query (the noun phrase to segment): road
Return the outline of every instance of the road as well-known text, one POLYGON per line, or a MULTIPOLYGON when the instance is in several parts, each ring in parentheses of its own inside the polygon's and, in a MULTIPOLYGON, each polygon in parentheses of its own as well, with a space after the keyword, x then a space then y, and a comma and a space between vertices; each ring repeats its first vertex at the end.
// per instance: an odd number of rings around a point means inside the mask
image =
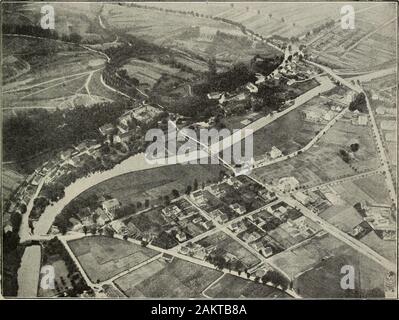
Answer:
POLYGON ((349 108, 345 108, 339 113, 330 121, 327 124, 323 129, 319 131, 315 137, 306 145, 302 148, 290 154, 274 159, 275 160, 266 161, 263 159, 259 160, 255 162, 254 168, 259 168, 268 166, 288 159, 298 155, 310 149, 335 123, 341 118, 342 118, 345 113, 348 109, 349 108))
POLYGON ((384 171, 386 183, 387 184, 389 193, 392 201, 397 208, 397 198, 391 173, 389 166, 389 161, 386 154, 382 139, 380 135, 379 131, 374 115, 374 113, 371 107, 367 94, 363 91, 366 98, 367 109, 368 109, 375 139, 376 141, 378 155, 379 157, 384 171))
POLYGON ((359 173, 358 174, 331 181, 308 188, 303 189, 309 191, 313 191, 318 190, 326 186, 331 186, 355 180, 360 179, 383 172, 380 167, 379 169, 377 169, 365 172, 359 173))
POLYGON ((297 201, 291 197, 287 196, 281 196, 281 199, 291 206, 298 209, 304 216, 311 220, 315 222, 331 235, 340 240, 362 254, 379 264, 385 268, 390 271, 396 272, 396 264, 390 261, 379 254, 358 240, 352 237, 326 221, 318 216, 310 210, 297 201))

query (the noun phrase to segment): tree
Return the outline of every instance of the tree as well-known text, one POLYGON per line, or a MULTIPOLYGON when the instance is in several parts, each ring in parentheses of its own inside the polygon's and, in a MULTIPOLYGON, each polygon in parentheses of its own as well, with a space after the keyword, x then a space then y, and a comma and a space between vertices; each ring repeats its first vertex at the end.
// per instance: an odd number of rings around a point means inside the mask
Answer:
POLYGON ((192 186, 190 185, 189 184, 186 188, 185 194, 186 193, 188 196, 190 194, 192 190, 192 186))
POLYGON ((193 188, 194 191, 198 189, 198 183, 197 179, 194 179, 193 188))
POLYGON ((358 143, 354 143, 350 145, 350 150, 351 148, 352 152, 356 152, 358 151, 360 146, 359 145, 358 143))
POLYGON ((173 188, 172 193, 173 198, 178 198, 180 195, 178 190, 174 189, 173 188))

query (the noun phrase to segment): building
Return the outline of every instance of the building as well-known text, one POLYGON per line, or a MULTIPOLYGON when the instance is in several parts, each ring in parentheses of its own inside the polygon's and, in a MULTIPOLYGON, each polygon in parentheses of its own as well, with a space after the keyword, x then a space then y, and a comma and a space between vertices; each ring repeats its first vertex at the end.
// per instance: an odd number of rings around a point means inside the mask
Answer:
POLYGON ((201 223, 201 226, 205 228, 203 229, 209 230, 213 228, 214 226, 211 220, 207 220, 209 221, 205 221, 201 223))
POLYGON ((61 160, 65 160, 70 158, 74 152, 74 149, 70 148, 64 151, 61 151, 59 155, 61 159, 61 160))
POLYGON ((112 219, 114 218, 114 211, 120 207, 120 203, 117 198, 112 198, 114 199, 107 200, 102 203, 102 207, 106 214, 112 219))
POLYGON ((109 217, 108 216, 103 209, 99 208, 97 208, 94 213, 97 216, 96 223, 101 226, 105 225, 106 223, 110 221, 109 217))
POLYGON ((368 121, 368 117, 365 115, 359 115, 358 120, 358 125, 365 126, 367 125, 368 121))
POLYGON ((99 128, 100 133, 104 136, 107 136, 113 133, 115 129, 115 127, 111 124, 109 123, 104 125, 99 128))
POLYGON ((257 93, 258 91, 258 87, 252 83, 250 82, 246 84, 245 87, 248 90, 252 93, 257 93))
POLYGON ((291 79, 287 81, 287 85, 290 86, 294 84, 295 82, 295 80, 293 79, 291 79))
POLYGON ((273 159, 275 159, 282 156, 283 154, 281 150, 274 146, 272 146, 272 148, 270 152, 270 157, 273 159))
POLYGON ((134 135, 135 131, 136 130, 132 130, 125 132, 114 136, 114 142, 119 143, 128 143, 133 135, 134 135))
POLYGON ((243 206, 237 203, 233 203, 235 204, 231 204, 229 207, 234 210, 234 211, 240 215, 245 214, 246 212, 246 208, 243 206))
POLYGON ((173 261, 174 258, 175 257, 167 253, 163 253, 162 256, 161 256, 164 261, 170 263, 173 261))
POLYGON ((183 232, 179 232, 176 234, 176 238, 179 242, 183 242, 187 240, 186 234, 183 232))
POLYGON ((323 120, 330 121, 334 118, 334 112, 330 110, 325 113, 323 118, 325 119, 323 120))
POLYGON ((263 74, 257 73, 255 75, 257 79, 255 82, 255 85, 258 85, 266 81, 264 80, 266 79, 265 76, 261 75, 263 74))
POLYGON ((305 194, 304 193, 299 191, 294 194, 294 198, 298 201, 304 205, 306 205, 310 203, 310 197, 305 194))
POLYGON ((207 96, 209 100, 218 100, 222 97, 222 93, 218 92, 210 92, 212 93, 208 93, 207 96))
POLYGON ((162 208, 162 213, 167 217, 169 217, 173 215, 177 215, 182 211, 175 205, 171 205, 173 206, 169 206, 163 209, 162 208))

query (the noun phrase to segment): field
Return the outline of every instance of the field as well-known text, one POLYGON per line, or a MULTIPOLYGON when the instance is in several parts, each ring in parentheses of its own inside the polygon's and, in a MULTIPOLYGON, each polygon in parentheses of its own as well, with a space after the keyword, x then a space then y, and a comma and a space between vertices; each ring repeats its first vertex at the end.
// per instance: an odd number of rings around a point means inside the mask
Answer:
POLYGON ((147 170, 134 172, 118 176, 105 181, 95 186, 81 194, 80 198, 92 193, 100 195, 109 195, 117 198, 122 204, 126 205, 130 203, 135 204, 140 200, 143 204, 146 198, 153 204, 163 203, 163 199, 159 198, 166 195, 170 195, 172 190, 176 188, 182 195, 188 185, 193 185, 194 179, 198 180, 199 186, 203 182, 210 180, 214 181, 218 180, 221 167, 214 165, 173 165, 171 166, 161 167, 147 170))
POLYGON ((384 290, 384 278, 387 273, 381 266, 356 252, 347 246, 336 256, 330 257, 323 261, 315 265, 312 269, 307 271, 298 277, 294 282, 294 287, 298 293, 305 298, 315 297, 322 298, 369 298, 374 297, 381 298, 385 297, 384 290), (355 290, 343 290, 340 285, 342 277, 341 268, 345 265, 352 265, 355 269, 355 290))
POLYGON ((253 136, 254 154, 255 161, 262 157, 265 153, 271 151, 272 146, 274 146, 281 150, 284 155, 287 155, 304 147, 324 125, 311 123, 304 121, 304 116, 301 110, 296 109, 273 122, 269 125, 255 132, 253 136))
POLYGON ((6 165, 3 165, 2 176, 2 195, 3 199, 7 199, 12 192, 24 181, 26 177, 10 168, 6 168, 6 165))
MULTIPOLYGON (((152 3, 151 6, 177 10, 193 11, 201 15, 228 19, 242 24, 247 28, 264 36, 269 36, 276 34, 284 37, 301 36, 311 29, 324 23, 329 19, 338 19, 340 16, 340 5, 337 3, 285 3, 281 2, 275 3, 262 3, 246 2, 230 4, 222 2, 218 3, 210 3, 152 3), (316 9, 317 15, 313 14, 316 9)), ((355 9, 362 6, 354 5, 355 9)))
POLYGON ((247 61, 256 54, 274 54, 278 52, 274 49, 266 45, 262 44, 260 46, 252 45, 252 40, 249 40, 242 32, 240 28, 224 22, 207 19, 190 15, 179 14, 157 10, 123 6, 105 5, 103 11, 103 19, 113 28, 124 31, 133 35, 162 46, 172 47, 174 51, 182 55, 177 61, 197 71, 207 71, 207 60, 210 56, 214 56, 217 60, 219 66, 225 67, 227 63, 234 63, 242 61, 247 61), (217 34, 218 31, 229 36, 217 34))
POLYGON ((155 251, 124 241, 112 238, 97 236, 93 236, 67 242, 73 252, 82 265, 85 271, 92 282, 104 281, 118 274, 123 271, 133 267, 149 259, 158 254, 155 251))
POLYGON ((287 160, 262 168, 255 169, 252 174, 269 183, 276 181, 282 177, 293 176, 299 181, 301 185, 308 187, 355 174, 359 172, 372 170, 377 168, 378 164, 374 143, 369 126, 361 126, 353 125, 350 121, 352 114, 347 114, 340 120, 311 148, 305 152, 287 160), (339 155, 339 150, 348 148, 352 142, 358 142, 360 147, 350 165, 344 162, 339 155))
POLYGON ((291 297, 284 292, 278 289, 251 281, 247 280, 227 274, 220 279, 220 280, 205 291, 204 294, 213 298, 232 298, 236 299, 249 298, 287 298, 291 297))
MULTIPOLYGON (((54 281, 56 289, 51 289, 43 290, 39 285, 38 292, 38 297, 52 297, 61 294, 69 289, 74 288, 68 275, 69 273, 65 263, 62 259, 57 259, 56 257, 52 257, 52 260, 47 262, 46 265, 51 265, 54 269, 54 273, 55 277, 54 281)), ((41 280, 40 278, 39 284, 41 280)))
POLYGON ((395 61, 395 23, 394 15, 395 9, 391 6, 394 4, 388 4, 381 6, 377 5, 368 11, 363 6, 356 14, 356 28, 353 30, 343 30, 337 22, 332 28, 326 30, 313 38, 308 44, 311 44, 311 49, 313 56, 319 61, 348 71, 372 71, 382 69, 395 61))
POLYGON ((256 257, 253 254, 243 247, 236 241, 226 234, 222 232, 219 232, 199 241, 198 243, 205 247, 212 245, 216 245, 217 249, 216 250, 222 255, 226 254, 230 254, 235 256, 237 260, 241 261, 244 264, 245 268, 249 268, 259 263, 261 261, 256 257))
POLYGON ((178 259, 174 258, 172 262, 168 263, 161 260, 154 261, 116 280, 115 283, 127 296, 132 297, 165 298, 194 298, 202 297, 201 293, 206 287, 218 278, 222 274, 221 272, 178 259))

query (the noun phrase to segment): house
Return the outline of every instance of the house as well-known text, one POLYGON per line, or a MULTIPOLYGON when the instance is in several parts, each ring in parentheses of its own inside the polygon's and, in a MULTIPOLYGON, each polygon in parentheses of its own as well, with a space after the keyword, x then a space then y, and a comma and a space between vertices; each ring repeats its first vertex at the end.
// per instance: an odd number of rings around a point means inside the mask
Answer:
POLYGON ((237 203, 233 203, 235 204, 231 204, 229 207, 235 211, 235 212, 239 214, 239 215, 247 213, 246 212, 246 208, 243 206, 237 203))
POLYGON ((100 133, 104 136, 106 136, 110 135, 114 132, 115 128, 112 124, 109 123, 104 125, 99 128, 100 133))
POLYGON ((197 224, 203 221, 204 220, 200 217, 196 217, 198 218, 195 218, 191 221, 195 224, 197 224))
POLYGON ((221 98, 222 94, 223 93, 217 92, 210 92, 212 93, 208 93, 207 96, 209 100, 219 100, 221 98))
POLYGON ((295 83, 295 80, 293 79, 291 79, 287 81, 287 85, 290 86, 295 83))
POLYGON ((131 130, 129 131, 115 135, 114 138, 114 142, 119 143, 125 143, 129 142, 131 138, 134 135, 135 131, 136 130, 131 130))
POLYGON ((211 220, 207 220, 209 221, 205 221, 201 223, 201 226, 205 228, 203 229, 209 230, 213 228, 214 226, 211 220))
POLYGON ((102 207, 103 209, 110 218, 111 219, 113 219, 115 210, 119 208, 120 207, 120 203, 116 198, 112 198, 114 199, 107 200, 102 203, 102 207))
POLYGON ((362 125, 363 126, 367 125, 368 121, 368 119, 367 115, 359 115, 358 120, 358 125, 362 125))
POLYGON ((242 234, 242 238, 245 242, 249 243, 257 240, 260 236, 260 235, 255 232, 251 233, 247 232, 244 232, 243 236, 242 234))
POLYGON ((272 146, 272 148, 270 152, 270 157, 273 159, 280 157, 283 155, 281 150, 274 146, 272 146))
POLYGON ((178 215, 181 211, 180 208, 175 205, 171 205, 173 206, 169 206, 163 209, 162 208, 162 213, 167 217, 174 215, 178 215))
POLYGON ((121 124, 117 125, 118 132, 119 134, 123 134, 129 131, 129 126, 124 124, 125 123, 119 123, 121 124))
POLYGON ((171 263, 173 260, 174 258, 175 257, 167 253, 163 253, 161 257, 165 262, 171 263))
POLYGON ((61 151, 59 155, 61 159, 61 160, 65 160, 70 158, 72 155, 74 151, 74 149, 70 148, 64 151, 61 151))
POLYGON ((117 221, 112 222, 111 226, 112 226, 116 233, 123 235, 127 235, 128 231, 126 226, 124 222, 119 220, 115 220, 117 221))
POLYGON ((305 194, 302 192, 297 192, 294 194, 294 198, 304 205, 307 205, 310 201, 310 197, 305 194))
POLYGON ((257 79, 255 82, 255 85, 258 85, 264 82, 265 82, 265 76, 259 73, 256 73, 255 75, 257 79))
POLYGON ((334 118, 334 112, 330 110, 325 113, 323 118, 325 119, 323 120, 330 121, 334 118))
POLYGON ((229 220, 227 215, 218 209, 216 209, 210 213, 213 218, 219 223, 221 224, 225 223, 229 220))
POLYGON ((252 83, 250 82, 248 82, 245 86, 245 88, 251 92, 252 93, 257 93, 258 91, 258 87, 252 83))
POLYGON ((241 232, 246 230, 246 228, 244 224, 240 221, 238 222, 233 222, 228 228, 235 233, 241 233, 241 232))
POLYGON ((131 111, 128 111, 123 114, 123 115, 118 118, 118 122, 120 125, 124 125, 124 126, 128 127, 129 123, 132 119, 132 115, 131 111))
POLYGON ((176 234, 176 238, 179 242, 183 242, 187 240, 186 234, 183 232, 179 232, 176 234))
POLYGON ((101 226, 105 225, 106 223, 110 221, 109 217, 108 216, 104 211, 103 209, 99 208, 97 208, 94 213, 95 213, 96 217, 97 215, 96 223, 101 226))

